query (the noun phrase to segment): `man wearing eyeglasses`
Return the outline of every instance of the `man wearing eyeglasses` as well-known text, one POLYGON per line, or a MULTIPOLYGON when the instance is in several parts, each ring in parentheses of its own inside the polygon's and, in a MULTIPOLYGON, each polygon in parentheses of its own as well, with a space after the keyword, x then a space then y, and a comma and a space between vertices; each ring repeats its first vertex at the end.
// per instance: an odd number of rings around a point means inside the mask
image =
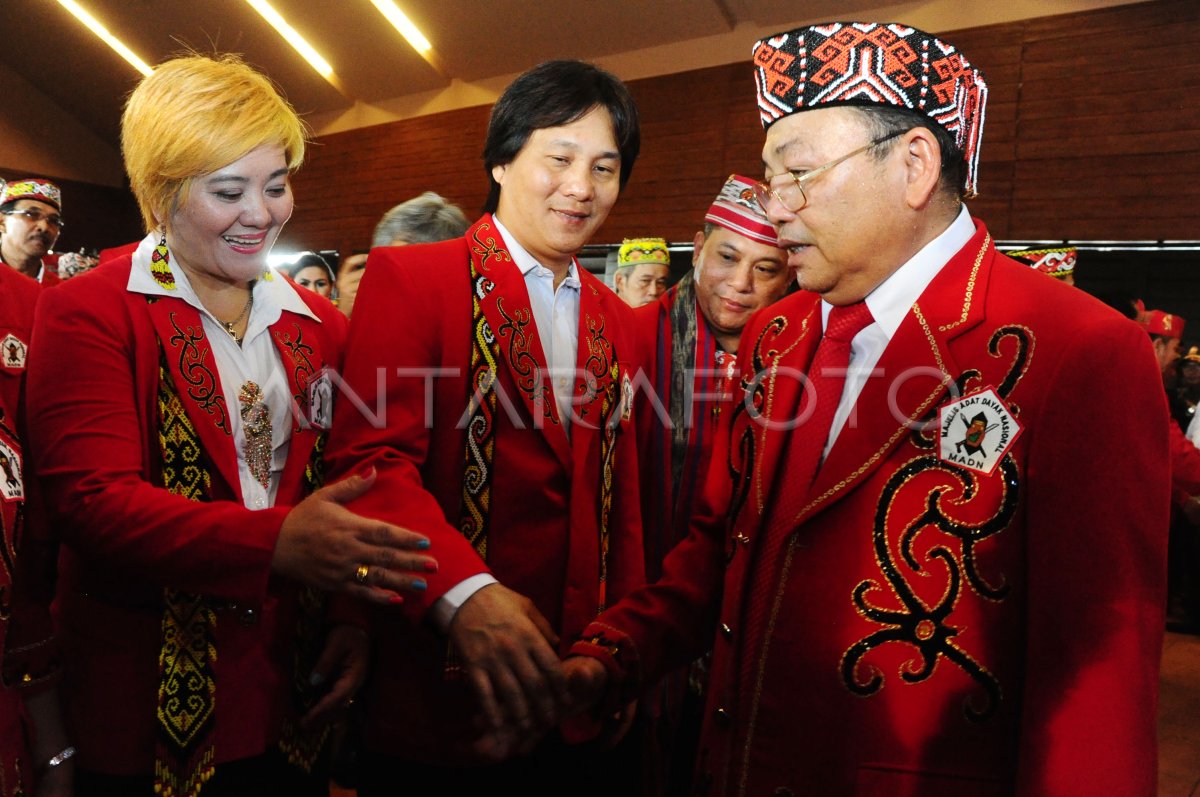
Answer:
POLYGON ((57 284, 60 280, 56 272, 44 264, 43 259, 52 249, 63 227, 61 191, 57 185, 47 180, 35 178, 28 178, 6 183, 0 199, 0 259, 11 267, 47 286, 57 284))
POLYGON ((698 788, 710 794, 947 795, 1155 794, 1155 712, 1162 627, 1169 478, 1165 402, 1145 332, 1096 300, 999 255, 984 224, 969 215, 961 200, 974 194, 987 88, 980 74, 951 43, 900 24, 832 23, 782 33, 756 43, 753 58, 764 141, 765 184, 757 190, 802 288, 751 319, 739 343, 740 396, 723 408, 707 484, 688 538, 665 560, 663 579, 618 603, 587 628, 564 666, 573 694, 608 706, 713 644, 713 664, 697 774, 698 788))

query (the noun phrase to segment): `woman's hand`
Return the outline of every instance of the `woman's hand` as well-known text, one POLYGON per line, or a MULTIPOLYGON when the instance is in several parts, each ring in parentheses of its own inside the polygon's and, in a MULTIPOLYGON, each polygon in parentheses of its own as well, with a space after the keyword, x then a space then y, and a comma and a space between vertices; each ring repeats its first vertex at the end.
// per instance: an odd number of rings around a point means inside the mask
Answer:
POLYGON ((437 562, 432 557, 415 552, 429 549, 429 540, 422 535, 381 521, 365 518, 351 512, 343 505, 366 493, 376 481, 373 469, 365 476, 355 475, 314 492, 291 510, 282 524, 272 563, 275 572, 326 591, 340 591, 367 601, 381 604, 402 602, 401 592, 425 590, 425 581, 419 574, 437 572, 437 562))

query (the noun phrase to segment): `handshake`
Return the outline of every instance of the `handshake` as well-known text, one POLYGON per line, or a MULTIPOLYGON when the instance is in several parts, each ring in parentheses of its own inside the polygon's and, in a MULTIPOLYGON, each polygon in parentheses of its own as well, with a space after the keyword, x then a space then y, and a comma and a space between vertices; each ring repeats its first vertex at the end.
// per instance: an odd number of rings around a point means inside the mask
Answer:
POLYGON ((635 703, 599 715, 608 682, 607 671, 597 659, 579 656, 561 660, 555 652, 560 640, 530 600, 497 583, 479 590, 459 608, 450 626, 450 643, 461 663, 462 675, 476 697, 480 711, 477 721, 479 732, 471 748, 482 761, 498 762, 510 757, 529 753, 551 729, 557 727, 568 742, 578 743, 597 738, 610 745, 616 744, 632 725, 635 703))

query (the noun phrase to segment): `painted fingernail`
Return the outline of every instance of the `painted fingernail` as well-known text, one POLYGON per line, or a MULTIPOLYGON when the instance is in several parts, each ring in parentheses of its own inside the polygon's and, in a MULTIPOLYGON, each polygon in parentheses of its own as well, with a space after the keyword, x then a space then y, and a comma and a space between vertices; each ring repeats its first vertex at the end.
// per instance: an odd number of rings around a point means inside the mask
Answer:
POLYGON ((417 550, 425 550, 429 549, 431 544, 429 539, 420 539, 416 544, 417 550))
POLYGON ((414 579, 411 585, 412 589, 420 591, 427 589, 427 585, 424 579, 414 579))
POLYGON ((325 678, 320 672, 314 671, 310 676, 310 685, 314 687, 318 686, 324 682, 325 678))
POLYGON ((425 572, 432 573, 438 572, 438 563, 435 561, 426 561, 424 564, 424 568, 425 572))
POLYGON ((389 598, 389 603, 396 605, 404 603, 404 599, 401 595, 397 594, 393 595, 389 598))

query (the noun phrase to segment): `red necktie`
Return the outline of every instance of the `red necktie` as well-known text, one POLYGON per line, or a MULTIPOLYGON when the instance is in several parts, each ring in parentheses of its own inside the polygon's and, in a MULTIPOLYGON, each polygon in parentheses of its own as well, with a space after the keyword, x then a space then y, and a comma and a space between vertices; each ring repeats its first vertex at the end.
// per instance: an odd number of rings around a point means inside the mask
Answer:
POLYGON ((807 371, 808 383, 800 410, 806 412, 811 408, 810 416, 793 431, 792 454, 788 466, 794 474, 794 483, 801 492, 807 492, 819 469, 822 455, 831 431, 831 425, 845 385, 847 369, 850 361, 851 340, 874 320, 865 302, 861 301, 854 304, 831 308, 824 333, 807 371))

